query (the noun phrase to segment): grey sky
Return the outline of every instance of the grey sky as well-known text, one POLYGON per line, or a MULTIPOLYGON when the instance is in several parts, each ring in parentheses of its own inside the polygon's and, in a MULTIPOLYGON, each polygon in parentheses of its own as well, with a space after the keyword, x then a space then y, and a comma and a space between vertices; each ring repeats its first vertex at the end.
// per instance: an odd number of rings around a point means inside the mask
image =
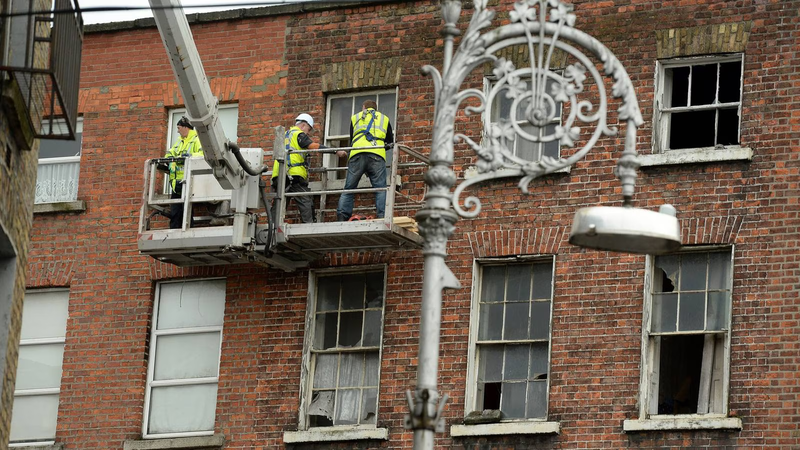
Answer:
MULTIPOLYGON (((252 3, 253 7, 264 6, 268 4, 290 3, 304 0, 185 0, 181 1, 187 13, 219 11, 225 10, 246 8, 240 4, 247 3, 252 3), (192 6, 201 6, 204 5, 215 5, 211 7, 192 8, 192 6), (236 6, 223 6, 227 4, 233 4, 236 6)), ((109 12, 85 12, 83 16, 85 24, 103 23, 124 21, 153 16, 149 10, 144 9, 140 10, 132 10, 109 12)), ((78 0, 79 4, 82 8, 105 7, 109 6, 122 7, 126 6, 141 7, 149 7, 149 0, 78 0)))

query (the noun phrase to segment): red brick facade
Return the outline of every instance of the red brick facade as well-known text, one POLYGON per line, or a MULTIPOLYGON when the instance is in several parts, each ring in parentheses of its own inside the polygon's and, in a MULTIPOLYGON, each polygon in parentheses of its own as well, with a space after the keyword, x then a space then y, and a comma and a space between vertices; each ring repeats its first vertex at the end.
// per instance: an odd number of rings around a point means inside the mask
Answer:
MULTIPOLYGON (((753 151, 752 160, 657 166, 640 169, 635 204, 651 210, 666 202, 677 207, 685 245, 720 244, 734 246, 729 416, 742 418, 741 431, 712 430, 623 432, 623 420, 638 418, 645 257, 584 250, 566 243, 575 209, 595 204, 619 205, 621 189, 612 171, 624 139, 606 138, 569 172, 546 176, 531 183, 531 196, 520 192, 514 180, 487 183, 479 193, 484 208, 479 218, 460 220, 448 248, 448 265, 464 287, 444 294, 439 390, 452 398, 445 411, 448 426, 464 422, 471 296, 475 258, 521 255, 555 255, 548 420, 560 423, 560 434, 468 437, 439 434, 439 448, 800 448, 800 314, 797 299, 800 268, 798 203, 800 115, 792 105, 800 99, 800 2, 784 0, 753 1, 575 1, 576 27, 596 37, 618 56, 632 78, 645 121, 636 144, 640 154, 651 154, 655 70, 658 53, 657 30, 747 22, 751 27, 744 51, 741 143, 753 151)), ((87 203, 85 212, 35 216, 28 262, 27 288, 69 287, 69 312, 56 440, 67 449, 122 449, 124 441, 141 438, 155 284, 162 280, 226 277, 227 289, 215 431, 225 436, 225 449, 283 448, 283 432, 297 430, 301 369, 309 270, 290 273, 250 265, 182 269, 139 254, 136 243, 144 160, 164 154, 168 108, 183 105, 155 26, 88 30, 84 44, 80 110, 84 119, 79 198, 87 203)), ((192 30, 213 92, 222 101, 239 103, 239 146, 270 148, 273 126, 285 125, 299 112, 310 112, 320 124, 324 121, 327 94, 341 92, 336 88, 323 89, 323 77, 334 63, 400 58, 400 78, 398 88, 397 140, 427 154, 430 150, 434 84, 418 70, 425 64, 442 65, 441 17, 435 1, 400 1, 354 7, 307 8, 192 24, 192 30)), ((301 448, 410 448, 413 435, 402 427, 407 408, 405 391, 414 387, 422 274, 422 252, 410 251, 336 253, 312 264, 316 268, 387 264, 388 275, 377 426, 389 429, 389 440, 297 445, 301 448)), ((464 145, 456 145, 455 173, 460 176, 476 159, 464 145)), ((474 136, 479 133, 480 116, 458 116, 456 130, 474 136)), ((423 191, 420 171, 406 178, 408 195, 419 197, 423 191)), ((482 89, 482 74, 477 71, 461 86, 482 89)), ((493 8, 504 12, 513 2, 495 0, 493 8)), ((613 113, 609 125, 624 127, 613 113)))

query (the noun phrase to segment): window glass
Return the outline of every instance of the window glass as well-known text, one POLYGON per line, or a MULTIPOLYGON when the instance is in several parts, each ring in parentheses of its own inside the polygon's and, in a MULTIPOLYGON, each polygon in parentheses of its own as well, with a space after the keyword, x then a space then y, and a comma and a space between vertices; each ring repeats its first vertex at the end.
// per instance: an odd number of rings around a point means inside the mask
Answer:
MULTIPOLYGON (((219 120, 222 126, 226 139, 235 143, 238 141, 238 104, 224 104, 219 106, 219 120)), ((171 148, 180 137, 177 131, 177 124, 181 117, 188 114, 185 108, 177 108, 169 111, 168 138, 165 152, 171 148)))
POLYGON ((165 433, 176 434, 202 432, 213 432, 215 415, 226 284, 224 279, 211 280, 197 280, 159 283, 154 316, 145 404, 144 435, 154 437, 165 433))
POLYGON ((55 436, 68 312, 69 291, 65 289, 39 290, 27 291, 24 298, 21 334, 11 423, 10 442, 15 443, 38 442, 53 440, 55 436))
POLYGON ((480 297, 478 301, 478 332, 476 342, 477 369, 475 379, 475 395, 472 411, 501 410, 504 418, 511 419, 545 418, 547 413, 547 378, 549 363, 550 316, 552 305, 552 260, 531 263, 489 264, 480 266, 480 297))
POLYGON ((648 381, 640 388, 647 394, 647 413, 665 415, 723 413, 727 410, 727 387, 720 381, 727 379, 731 300, 731 253, 729 249, 687 252, 655 257, 653 261, 653 284, 646 307, 650 309, 650 326, 646 333, 648 381))
POLYGON ((380 347, 382 338, 383 307, 385 294, 384 283, 384 272, 374 270, 360 273, 329 273, 316 276, 317 293, 312 310, 327 312, 314 314, 313 333, 311 350, 310 395, 303 402, 305 412, 304 427, 322 427, 342 425, 363 425, 376 423, 380 347))
POLYGON ((655 140, 662 150, 670 150, 739 145, 742 80, 742 55, 721 57, 710 57, 701 59, 664 61, 659 81, 662 101, 658 102, 661 126, 657 130, 662 136, 655 140))
MULTIPOLYGON (((79 117, 77 121, 74 140, 50 139, 40 139, 39 158, 42 159, 80 156, 82 143, 83 119, 79 117)), ((53 123, 55 134, 67 134, 67 124, 62 120, 58 120, 53 123)))

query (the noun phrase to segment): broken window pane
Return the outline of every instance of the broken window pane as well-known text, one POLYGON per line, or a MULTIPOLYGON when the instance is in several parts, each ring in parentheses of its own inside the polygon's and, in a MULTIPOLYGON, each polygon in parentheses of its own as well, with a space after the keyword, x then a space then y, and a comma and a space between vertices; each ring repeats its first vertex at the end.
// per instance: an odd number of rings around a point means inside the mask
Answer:
POLYGON ((524 418, 526 413, 525 409, 526 395, 526 382, 518 382, 516 383, 502 382, 501 409, 504 414, 507 418, 524 418))
POLYGON ((535 301, 531 303, 530 339, 548 339, 549 335, 550 317, 550 302, 535 301))
POLYGON ((494 382, 492 383, 479 383, 478 388, 478 399, 476 403, 476 410, 480 411, 485 410, 500 410, 500 401, 501 397, 502 383, 498 382, 494 382))
POLYGON ((663 336, 661 341, 660 352, 660 373, 658 383, 658 414, 697 414, 697 408, 704 343, 704 335, 693 335, 663 336))
POLYGON ((355 312, 347 312, 341 314, 341 323, 339 335, 339 346, 348 348, 353 347, 360 346, 362 333, 363 315, 363 311, 359 311, 355 312))
POLYGON ((722 145, 735 145, 739 144, 739 128, 740 118, 738 108, 732 108, 730 109, 720 109, 718 119, 718 131, 717 144, 722 145))
POLYGON ((364 389, 362 393, 361 418, 360 423, 365 424, 376 424, 377 393, 377 389, 364 389))
POLYGON ((502 381, 503 351, 503 345, 492 345, 488 346, 479 346, 479 366, 478 381, 483 382, 502 381))
POLYGON ((384 287, 384 279, 383 272, 372 272, 366 274, 366 296, 367 308, 378 308, 383 305, 384 287))
POLYGON ((733 61, 733 62, 720 63, 719 96, 719 102, 724 103, 739 102, 741 97, 741 61, 733 61))
POLYGON ((715 146, 716 110, 705 110, 703 111, 694 111, 670 113, 671 117, 669 149, 678 149, 708 147, 715 146))
POLYGON ((730 289, 730 262, 731 260, 730 253, 717 252, 717 253, 709 253, 709 267, 708 290, 726 289, 730 289))
POLYGON ((336 335, 338 314, 334 313, 326 313, 324 314, 317 314, 315 321, 314 344, 314 349, 322 350, 336 347, 336 335))
POLYGON ((529 345, 507 345, 505 348, 505 356, 503 376, 503 380, 507 381, 512 380, 523 380, 527 379, 529 366, 529 345))
POLYGON ((530 297, 531 271, 531 265, 508 265, 507 278, 508 276, 507 286, 506 301, 517 301, 522 300, 527 301, 530 297))
POLYGON ((674 294, 654 294, 653 298, 651 326, 653 332, 671 332, 676 331, 677 323, 677 317, 678 295, 674 294))
POLYGON ((505 266, 485 266, 482 271, 481 286, 481 302, 499 302, 504 300, 504 290, 505 266))
POLYGON ((545 264, 535 264, 533 267, 533 292, 532 299, 551 299, 552 291, 552 266, 549 262, 545 264))
POLYGON ((317 280, 317 312, 330 311, 334 311, 338 309, 339 295, 339 276, 331 276, 329 277, 319 277, 317 280))
POLYGON ((718 331, 728 328, 728 319, 730 308, 730 292, 708 292, 708 299, 707 322, 707 330, 714 330, 718 331))
POLYGON ((529 378, 534 379, 546 379, 546 375, 548 372, 549 361, 548 356, 548 343, 535 343, 530 345, 530 367, 529 378))
POLYGON ((312 396, 312 400, 309 407, 309 415, 311 426, 329 426, 333 425, 334 391, 315 391, 312 396))
POLYGON ((364 372, 364 354, 360 353, 343 353, 340 358, 340 367, 338 385, 340 387, 360 387, 361 385, 364 372))
POLYGON ((478 340, 500 340, 502 335, 502 331, 504 304, 500 303, 493 304, 481 304, 480 308, 479 325, 479 331, 478 340))
POLYGON ((360 390, 357 389, 337 390, 336 412, 335 425, 344 425, 357 424, 358 420, 360 401, 360 390))
POLYGON ((504 339, 509 340, 513 340, 526 339, 528 336, 528 319, 530 302, 515 302, 506 304, 506 310, 504 332, 504 339))
POLYGON ((313 385, 314 388, 333 388, 336 384, 337 365, 338 355, 336 354, 317 354, 315 358, 314 378, 313 385))
POLYGON ((665 70, 666 80, 669 86, 671 84, 671 96, 666 106, 671 107, 683 107, 688 105, 687 101, 688 97, 689 83, 688 84, 690 68, 688 67, 676 67, 674 68, 669 68, 665 70))
POLYGON ((683 255, 681 261, 681 276, 680 291, 695 290, 704 290, 706 286, 707 253, 689 253, 683 255))
POLYGON ((547 381, 533 381, 528 382, 527 403, 527 409, 526 418, 546 418, 547 412, 547 381))
POLYGON ((704 330, 705 306, 705 293, 683 293, 680 295, 679 308, 679 320, 678 327, 679 331, 704 330))
POLYGON ((350 274, 342 276, 342 310, 364 309, 365 282, 365 278, 364 274, 350 274))
POLYGON ((656 257, 655 261, 656 275, 660 275, 660 278, 654 280, 655 286, 654 292, 673 292, 678 284, 678 255, 668 255, 670 256, 656 257))
POLYGON ((370 352, 365 355, 365 373, 364 380, 362 386, 378 386, 379 361, 378 352, 370 352))
POLYGON ((696 65, 691 68, 691 104, 692 106, 713 104, 716 97, 717 79, 717 64, 708 64, 706 65, 696 65))
POLYGON ((366 311, 366 316, 364 324, 364 339, 363 346, 380 346, 381 326, 382 320, 381 322, 382 311, 378 310, 373 311, 366 311))

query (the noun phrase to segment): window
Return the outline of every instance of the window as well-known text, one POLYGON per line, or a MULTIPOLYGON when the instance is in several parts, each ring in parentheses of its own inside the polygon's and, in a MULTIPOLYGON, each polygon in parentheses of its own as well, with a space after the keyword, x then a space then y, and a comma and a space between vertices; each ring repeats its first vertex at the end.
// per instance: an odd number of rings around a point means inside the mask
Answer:
POLYGON ((169 437, 214 434, 215 415, 226 286, 224 279, 160 283, 157 288, 152 329, 143 432, 145 437, 169 437))
POLYGON ((311 295, 309 301, 309 312, 314 315, 309 321, 311 329, 307 330, 306 356, 309 366, 301 408, 301 428, 376 425, 383 321, 385 275, 383 269, 361 272, 318 272, 313 278, 311 295))
POLYGON ((502 419, 516 420, 533 419, 547 419, 547 407, 550 335, 553 283, 553 258, 522 263, 484 261, 478 265, 478 280, 472 320, 471 349, 474 359, 470 368, 467 411, 500 410, 502 419))
POLYGON ((738 54, 721 57, 684 58, 658 62, 657 78, 656 117, 657 126, 654 144, 657 148, 654 153, 685 149, 717 148, 740 145, 740 121, 741 109, 743 56, 738 54))
MULTIPOLYGON (((35 204, 71 202, 77 200, 82 140, 83 119, 78 117, 75 133, 75 140, 40 139, 40 144, 35 199, 35 204)), ((62 120, 54 122, 54 128, 61 130, 54 132, 58 134, 66 133, 66 123, 62 120)))
POLYGON ((65 289, 49 289, 26 292, 23 307, 21 334, 11 425, 10 442, 43 445, 52 444, 55 438, 67 320, 69 291, 65 289))
POLYGON ((649 379, 642 385, 645 395, 646 415, 727 414, 732 275, 731 249, 718 250, 714 249, 655 257, 652 263, 652 280, 645 305, 645 353, 647 357, 646 374, 649 379))
MULTIPOLYGON (((558 139, 546 142, 541 139, 554 135, 557 127, 561 124, 562 102, 544 103, 548 116, 553 115, 544 126, 535 126, 527 118, 528 114, 527 110, 531 103, 528 99, 518 102, 514 117, 514 121, 523 131, 531 136, 535 137, 536 141, 530 140, 516 133, 512 148, 514 156, 529 161, 539 161, 543 155, 558 159, 560 146, 558 139)), ((498 89, 495 80, 486 78, 487 97, 496 89, 491 107, 489 119, 493 124, 500 122, 511 122, 511 109, 515 99, 507 97, 508 88, 505 84, 498 89)), ((550 93, 555 80, 549 77, 545 81, 545 92, 550 93)), ((531 90, 531 79, 524 80, 527 92, 531 90)))
MULTIPOLYGON (((219 107, 219 120, 222 126, 226 139, 235 143, 238 141, 238 104, 221 104, 219 107)), ((177 123, 183 115, 187 115, 186 108, 178 108, 169 110, 169 119, 167 141, 167 147, 164 153, 170 149, 180 137, 177 131, 177 123)))
MULTIPOLYGON (((342 95, 332 95, 328 97, 328 106, 327 121, 325 131, 325 144, 330 147, 350 147, 350 129, 352 116, 361 111, 363 103, 368 100, 374 100, 377 105, 377 110, 388 117, 396 136, 395 122, 397 105, 397 91, 395 89, 386 91, 361 92, 342 95)), ((327 167, 347 167, 347 157, 340 158, 335 155, 326 155, 323 164, 327 167)), ((345 179, 345 172, 338 173, 334 171, 328 172, 328 179, 345 179)), ((387 151, 386 160, 388 165, 391 161, 391 152, 387 151)))

